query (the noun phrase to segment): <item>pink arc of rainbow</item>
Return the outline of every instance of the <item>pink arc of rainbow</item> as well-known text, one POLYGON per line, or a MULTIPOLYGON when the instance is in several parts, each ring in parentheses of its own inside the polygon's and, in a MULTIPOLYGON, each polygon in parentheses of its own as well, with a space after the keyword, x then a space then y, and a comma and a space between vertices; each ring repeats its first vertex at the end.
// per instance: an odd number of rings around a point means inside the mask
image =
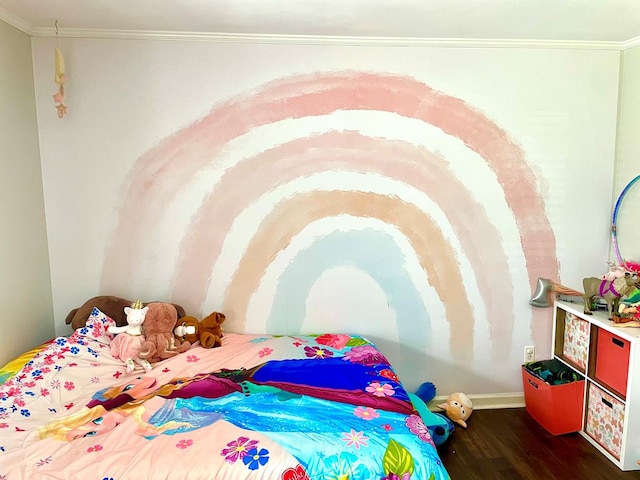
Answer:
MULTIPOLYGON (((267 83, 258 89, 231 99, 217 106, 205 117, 164 140, 139 159, 125 180, 118 224, 107 244, 101 286, 104 292, 116 284, 120 290, 132 290, 134 286, 127 280, 144 244, 144 232, 156 222, 176 195, 201 168, 220 161, 217 154, 227 142, 259 126, 283 120, 328 114, 340 110, 373 110, 393 113, 425 122, 460 140, 470 149, 478 153, 495 173, 516 220, 531 286, 535 284, 538 277, 558 277, 559 266, 555 251, 555 237, 546 216, 544 202, 537 189, 537 182, 520 149, 501 128, 462 100, 443 94, 412 78, 397 75, 355 72, 337 72, 294 76, 267 83), (152 205, 153 215, 140 205, 152 205)), ((545 345, 548 341, 548 315, 534 314, 534 325, 541 321, 533 333, 536 344, 545 345)))

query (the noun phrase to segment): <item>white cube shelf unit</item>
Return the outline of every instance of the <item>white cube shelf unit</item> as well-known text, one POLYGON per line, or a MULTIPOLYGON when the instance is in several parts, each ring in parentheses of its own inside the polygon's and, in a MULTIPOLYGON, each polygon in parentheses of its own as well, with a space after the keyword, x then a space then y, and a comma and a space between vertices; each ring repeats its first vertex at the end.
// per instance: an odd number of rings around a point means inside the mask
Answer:
POLYGON ((581 434, 605 456, 622 470, 640 470, 640 365, 640 327, 620 327, 608 318, 607 312, 594 311, 592 315, 583 314, 583 304, 556 301, 554 305, 552 355, 586 378, 584 393, 584 407, 581 434))

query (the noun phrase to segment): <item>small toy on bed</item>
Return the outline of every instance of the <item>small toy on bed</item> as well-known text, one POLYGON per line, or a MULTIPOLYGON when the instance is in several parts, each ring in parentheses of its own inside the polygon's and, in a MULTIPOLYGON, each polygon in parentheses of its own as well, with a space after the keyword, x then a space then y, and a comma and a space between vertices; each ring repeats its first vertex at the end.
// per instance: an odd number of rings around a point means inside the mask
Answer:
POLYGON ((198 340, 203 348, 212 348, 221 346, 223 334, 221 325, 225 320, 225 315, 215 311, 200 321, 194 317, 188 316, 180 319, 180 324, 173 330, 176 337, 181 338, 193 344, 198 340))
POLYGON ((418 412, 429 432, 436 447, 440 447, 449 437, 455 430, 455 424, 443 414, 430 411, 427 405, 436 396, 436 389, 434 384, 430 382, 424 382, 417 390, 415 394, 409 392, 408 394, 414 407, 418 412))
POLYGON ((139 356, 152 363, 173 357, 188 350, 191 346, 189 341, 182 341, 174 336, 173 332, 178 320, 178 316, 176 308, 172 304, 160 302, 152 302, 147 305, 148 309, 143 326, 143 333, 145 340, 141 348, 139 356))
POLYGON ((452 421, 460 425, 465 428, 467 428, 466 420, 469 418, 473 411, 473 403, 466 394, 459 392, 451 394, 444 403, 438 404, 437 406, 445 411, 446 416, 452 421))
POLYGON ((110 351, 113 357, 117 359, 121 359, 125 365, 127 373, 134 372, 136 362, 143 367, 145 371, 150 371, 152 368, 149 362, 145 359, 140 357, 139 354, 145 339, 142 333, 142 326, 145 320, 149 307, 142 307, 142 303, 138 300, 129 307, 124 307, 123 311, 126 315, 127 325, 120 327, 112 325, 108 327, 108 332, 116 335, 110 345, 110 351))
MULTIPOLYGON (((70 311, 66 318, 65 323, 70 324, 74 330, 84 327, 94 307, 113 319, 118 327, 127 326, 127 321, 124 309, 131 306, 133 301, 114 296, 95 296, 86 301, 83 305, 70 311)), ((178 318, 183 318, 186 314, 183 307, 174 303, 173 306, 177 309, 178 318)), ((143 307, 149 304, 143 303, 143 307)))

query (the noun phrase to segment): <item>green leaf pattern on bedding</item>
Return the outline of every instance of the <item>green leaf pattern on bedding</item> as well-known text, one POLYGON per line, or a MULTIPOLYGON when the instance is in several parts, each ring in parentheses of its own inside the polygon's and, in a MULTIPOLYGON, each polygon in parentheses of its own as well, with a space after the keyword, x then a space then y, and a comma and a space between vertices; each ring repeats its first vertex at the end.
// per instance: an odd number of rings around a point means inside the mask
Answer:
POLYGON ((383 458, 383 465, 384 471, 389 479, 393 473, 394 474, 401 479, 405 477, 408 478, 413 474, 414 468, 414 461, 409 451, 403 446, 391 438, 388 445, 383 458))

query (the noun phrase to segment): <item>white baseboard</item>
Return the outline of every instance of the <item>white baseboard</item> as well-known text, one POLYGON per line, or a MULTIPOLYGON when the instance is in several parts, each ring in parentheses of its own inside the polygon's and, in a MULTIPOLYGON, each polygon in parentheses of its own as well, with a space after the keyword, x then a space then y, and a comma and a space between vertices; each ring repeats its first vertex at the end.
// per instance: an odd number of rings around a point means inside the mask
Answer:
MULTIPOLYGON (((468 395, 469 399, 472 401, 474 410, 487 409, 520 408, 525 406, 524 393, 505 393, 503 394, 484 394, 468 395)), ((428 405, 429 409, 436 412, 441 411, 437 406, 437 404, 445 402, 447 398, 446 396, 436 396, 428 405)))

